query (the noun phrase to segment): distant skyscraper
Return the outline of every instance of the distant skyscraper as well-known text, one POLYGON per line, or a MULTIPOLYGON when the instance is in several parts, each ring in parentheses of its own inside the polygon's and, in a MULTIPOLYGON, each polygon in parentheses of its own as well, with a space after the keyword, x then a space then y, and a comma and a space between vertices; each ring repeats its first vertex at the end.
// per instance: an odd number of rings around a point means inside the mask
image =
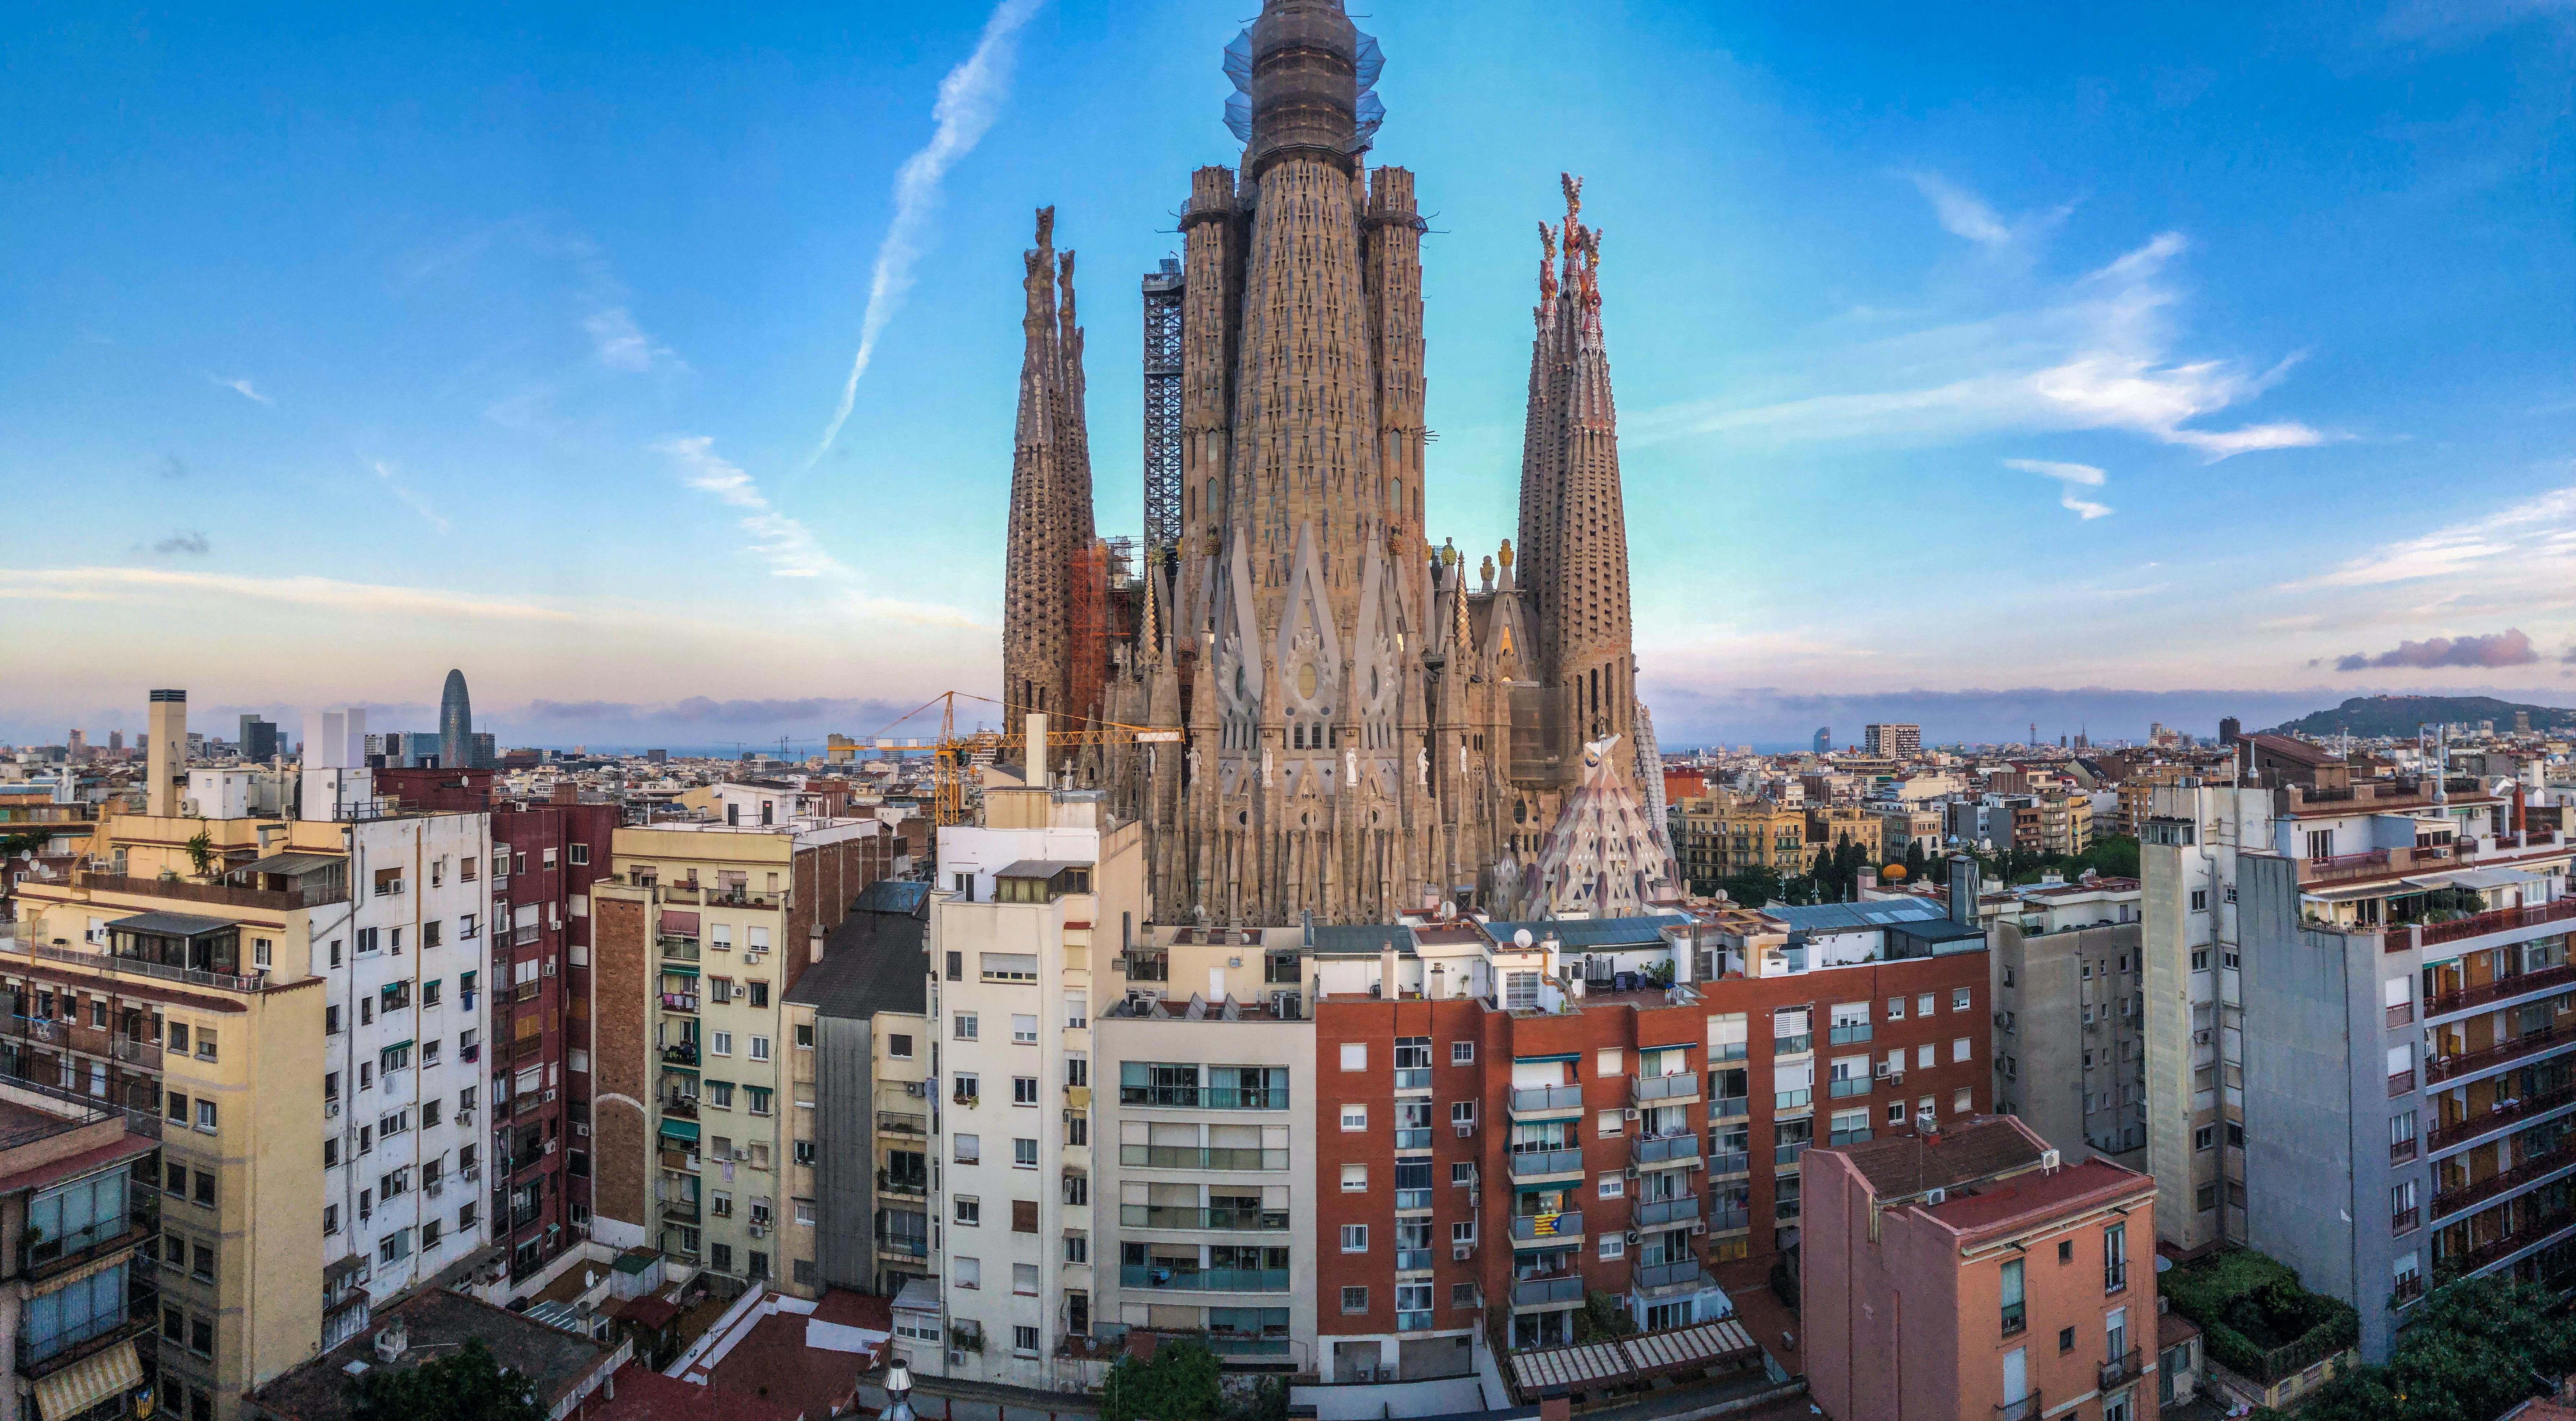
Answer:
POLYGON ((489 769, 496 765, 498 758, 495 735, 488 733, 475 733, 468 736, 467 758, 463 763, 462 768, 489 769))
POLYGON ((2237 717, 2222 717, 2219 723, 2219 744, 2224 745, 2231 745, 2237 742, 2241 734, 2241 723, 2237 717))
POLYGON ((120 755, 124 748, 124 737, 121 729, 112 729, 107 746, 112 756, 120 755))
POLYGON ((239 755, 245 762, 264 763, 278 755, 278 727, 256 715, 242 715, 239 720, 239 755))
POLYGON ((460 669, 451 669, 446 678, 443 691, 439 725, 439 745, 440 765, 444 768, 466 768, 472 765, 472 718, 466 682, 460 669))
POLYGON ((1830 752, 1832 745, 1830 726, 1817 728, 1813 740, 1813 749, 1815 753, 1822 754, 1830 752))

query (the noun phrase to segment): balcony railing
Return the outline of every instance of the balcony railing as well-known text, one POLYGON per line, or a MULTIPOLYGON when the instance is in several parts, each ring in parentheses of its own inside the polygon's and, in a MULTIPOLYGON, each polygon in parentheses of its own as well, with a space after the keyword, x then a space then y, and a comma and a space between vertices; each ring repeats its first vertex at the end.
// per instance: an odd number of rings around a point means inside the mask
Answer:
POLYGON ((1127 1105, 1211 1109, 1284 1110, 1289 1108, 1288 1088, 1167 1086, 1121 1086, 1120 1102, 1127 1105))
POLYGON ((2485 1048, 2453 1055, 2432 1057, 2425 1063, 2424 1076, 2427 1084, 2448 1080, 2568 1044, 2576 1038, 2552 1024, 2485 1048))
POLYGON ((1855 1044, 1872 1040, 1872 1024, 1865 1022, 1832 1025, 1829 1029, 1829 1044, 1836 1045, 1855 1044))
POLYGON ((249 908, 289 911, 344 902, 349 898, 345 883, 286 891, 268 890, 224 884, 199 884, 176 879, 165 879, 77 869, 73 875, 75 885, 89 890, 249 908))
POLYGON ((1285 1268, 1215 1268, 1193 1269, 1174 1264, 1121 1264, 1120 1286, 1156 1290, 1209 1291, 1253 1293, 1285 1293, 1292 1288, 1292 1270, 1285 1268))
POLYGON ((1709 1169, 1712 1176, 1722 1176, 1749 1173, 1750 1154, 1744 1151, 1721 1151, 1710 1154, 1709 1169))
POLYGON ((1433 1133, 1430 1128, 1399 1128, 1394 1131, 1394 1148, 1399 1151, 1431 1150, 1433 1133))
POLYGON ((2402 1210, 2394 1211, 2392 1215, 2392 1235, 2405 1234, 2419 1226, 2421 1218, 2421 1209, 2416 1207, 2409 1207, 2402 1210))
POLYGON ((2499 1237, 2474 1246, 2459 1256, 2440 1260, 2443 1265, 2455 1267, 2462 1273, 2474 1272, 2512 1254, 2533 1247, 2576 1221, 2576 1206, 2537 1216, 2528 1227, 2513 1229, 2499 1237))
POLYGON ((668 1117, 693 1120, 699 1118, 700 1108, 698 1098, 693 1096, 667 1097, 661 1102, 661 1112, 668 1117))
POLYGON ((1873 1082, 1867 1075, 1836 1077, 1829 1082, 1829 1093, 1832 1098, 1845 1098, 1870 1094, 1873 1082))
POLYGON ((693 1044, 665 1045, 661 1050, 661 1060, 663 1064, 696 1068, 700 1060, 699 1048, 693 1044))
POLYGON ((1641 1167, 1671 1162, 1696 1160, 1698 1152, 1698 1136, 1694 1134, 1679 1134, 1660 1137, 1640 1137, 1632 1144, 1632 1163, 1641 1167))
POLYGON ((1722 1097, 1711 1098, 1708 1103, 1708 1116, 1712 1122, 1745 1117, 1749 1112, 1749 1096, 1722 1097))
POLYGON ((1775 1057, 1805 1053, 1812 1050, 1812 1033, 1790 1036, 1775 1036, 1773 1040, 1773 1053, 1775 1057))
POLYGON ((2524 927, 2576 919, 2576 896, 2547 903, 2492 910, 2456 920, 2426 925, 2422 930, 2422 941, 2427 945, 2450 942, 2524 927))
POLYGON ((2033 1390, 2020 1399, 1997 1404, 1993 1409, 1997 1421, 2037 1421, 2043 1414, 2040 1394, 2033 1390))
POLYGON ((1418 1090, 1428 1090, 1432 1088, 1432 1070, 1428 1067, 1399 1067, 1394 1070, 1394 1089, 1399 1091, 1418 1090))
POLYGON ((1290 1168, 1289 1151, 1282 1149, 1262 1149, 1247 1147, 1199 1147, 1120 1144, 1120 1163, 1124 1166, 1166 1169, 1282 1172, 1290 1168))
POLYGON ((153 1329, 159 1313, 159 1292, 150 1269, 136 1267, 128 1270, 126 1307, 120 1312, 103 1313, 40 1341, 20 1327, 16 1336, 14 1352, 16 1368, 22 1378, 33 1380, 100 1353, 128 1338, 141 1337, 153 1329))
POLYGON ((1579 1275, 1515 1281, 1511 1295, 1513 1305, 1517 1307, 1580 1301, 1583 1295, 1583 1280, 1579 1275))
POLYGON ((2438 1219, 2474 1206, 2486 1200, 2576 1164, 2576 1135, 2571 1137, 2554 1148, 2487 1177, 2434 1195, 2431 1208, 2433 1217, 2438 1219))
MULTIPOLYGON (((157 1208, 138 1208, 124 1215, 102 1221, 62 1238, 37 1238, 22 1234, 19 1243, 18 1271, 31 1283, 89 1263, 153 1237, 160 1229, 157 1208)), ((142 1185, 133 1186, 145 1198, 156 1202, 159 1196, 142 1185)))
POLYGON ((1421 1331, 1430 1329, 1433 1325, 1433 1313, 1428 1310, 1398 1311, 1396 1318, 1397 1331, 1421 1331))
POLYGON ((1514 1217, 1510 1224, 1511 1236, 1516 1243, 1544 1243, 1582 1238, 1584 1227, 1584 1216, 1578 1211, 1566 1211, 1553 1214, 1514 1217))
MULTIPOLYGON (((2507 976, 2488 982, 2437 993, 2427 998, 2424 1004, 2424 1014, 2428 1019, 2478 1007, 2488 1003, 2543 991, 2576 983, 2576 963, 2569 963, 2507 976)), ((2404 1024, 2393 1016, 2393 1009, 2390 1025, 2404 1024)))
POLYGON ((1640 1263, 1634 1270, 1632 1276, 1633 1286, 1640 1290, 1658 1289, 1696 1282, 1705 1276, 1700 1261, 1694 1257, 1686 1256, 1678 1260, 1661 1263, 1640 1263))
POLYGON ((2501 1105, 2486 1112, 2441 1125, 2428 1132, 2427 1139, 2430 1148, 2438 1151, 2520 1121, 2542 1115, 2576 1102, 2576 1084, 2514 1100, 2510 1105, 2501 1105))
MULTIPOLYGON (((2415 1070, 2411 1067, 2403 1071, 2391 1073, 2388 1078, 2388 1095, 2393 1098, 2411 1092, 2415 1087, 2415 1070)), ((2195 1109, 2208 1107, 2202 1102, 2196 1097, 2195 1109)), ((2202 1091, 2199 1096, 2207 1096, 2210 1092, 2202 1091)))
POLYGON ((1636 1205, 1633 1217, 1635 1224, 1641 1228, 1656 1227, 1688 1222, 1699 1217, 1702 1203, 1696 1194, 1686 1194, 1674 1198, 1641 1202, 1636 1205))
POLYGON ((1429 1271, 1433 1266, 1432 1250, 1427 1249, 1399 1249, 1395 1256, 1395 1268, 1399 1272, 1429 1271))
POLYGON ((928 1249, 926 1237, 905 1235, 879 1235, 876 1241, 877 1251, 915 1258, 927 1258, 928 1249))
POLYGON ((877 1126, 880 1133, 926 1136, 927 1116, 919 1113, 878 1111, 877 1126))
POLYGON ((1582 1105, 1582 1089, 1577 1084, 1514 1089, 1511 1095, 1509 1109, 1515 1113, 1548 1112, 1580 1109, 1582 1105))
POLYGON ((927 1190, 926 1176, 896 1173, 890 1170, 880 1169, 877 1175, 877 1187, 881 1193, 909 1196, 926 1196, 927 1190))
POLYGON ((144 959, 59 947, 18 939, 0 939, 0 947, 26 953, 36 959, 74 964, 113 975, 133 975, 236 992, 263 991, 268 983, 265 974, 248 976, 162 964, 144 959))
POLYGON ((1632 1077, 1632 1099, 1639 1104, 1659 1102, 1684 1102, 1699 1097, 1700 1081, 1696 1071, 1668 1075, 1632 1077))
POLYGON ((1773 1155, 1775 1165, 1785 1165, 1795 1163, 1812 1145, 1812 1140, 1783 1143, 1776 1143, 1773 1155))
POLYGON ((1121 1223, 1128 1227, 1164 1229, 1284 1231, 1290 1227, 1289 1213, 1284 1210, 1121 1204, 1121 1223))
POLYGON ((1562 1148, 1514 1153, 1511 1157, 1510 1173, 1515 1180, 1567 1173, 1580 1173, 1583 1169, 1582 1151, 1578 1148, 1562 1148))
POLYGON ((661 992, 660 997, 661 1006, 667 1011, 693 1013, 700 1011, 700 996, 695 993, 661 992))
POLYGON ((1711 1210, 1710 1225, 1713 1232, 1723 1233, 1750 1228, 1750 1209, 1719 1207, 1711 1210))
POLYGON ((1775 1091, 1774 1113, 1811 1108, 1813 1103, 1813 1095, 1810 1087, 1787 1091, 1775 1091))

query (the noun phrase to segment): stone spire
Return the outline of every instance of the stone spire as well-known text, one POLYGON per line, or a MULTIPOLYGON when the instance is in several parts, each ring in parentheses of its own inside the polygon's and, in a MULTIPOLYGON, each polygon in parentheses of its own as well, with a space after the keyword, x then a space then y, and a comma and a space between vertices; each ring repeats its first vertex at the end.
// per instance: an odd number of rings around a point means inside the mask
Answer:
POLYGON ((1007 538, 1003 645, 1005 702, 1012 707, 1064 713, 1072 708, 1072 649, 1069 574, 1072 557, 1089 546, 1091 525, 1087 445, 1081 411, 1080 331, 1072 326, 1071 253, 1064 254, 1065 291, 1061 313, 1056 300, 1057 256, 1052 245, 1053 207, 1037 209, 1035 246, 1024 253, 1024 354, 1020 381, 1007 538))

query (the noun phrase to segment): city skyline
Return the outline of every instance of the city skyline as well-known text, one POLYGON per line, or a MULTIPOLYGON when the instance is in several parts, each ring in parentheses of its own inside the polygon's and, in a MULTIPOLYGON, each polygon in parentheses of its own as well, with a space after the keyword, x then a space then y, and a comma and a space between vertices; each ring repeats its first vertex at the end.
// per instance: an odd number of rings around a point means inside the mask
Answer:
MULTIPOLYGON (((912 32, 786 19, 704 40, 639 29, 585 49, 563 19, 505 45, 468 30, 56 30, 13 118, 58 160, 16 172, 10 346, 0 470, 46 538, 0 563, 0 624, 32 651, 0 698, 0 740, 52 740, 167 683, 298 726, 302 707, 354 701, 433 724, 422 665, 464 666, 508 737, 536 744, 760 741, 870 732, 938 689, 995 687, 1017 258, 1030 206, 1061 203, 1059 244, 1083 253, 1101 530, 1136 523, 1136 276, 1171 250, 1169 171, 1237 157, 1204 44, 1237 16, 1019 1, 919 16, 912 32), (128 94, 156 64, 268 71, 272 102, 175 86, 128 94), (143 207, 208 213, 185 237, 129 220, 143 207), (1144 82, 1104 94, 1086 78, 1114 58, 1144 82), (640 124, 619 117, 674 84, 681 96, 640 124), (85 517, 100 492, 150 518, 85 517), (189 144, 222 140, 230 161, 188 164, 189 144), (85 655, 113 638, 146 673, 85 655), (402 72, 367 51, 398 38, 402 72)), ((1995 738, 2026 721, 2120 739, 2183 702, 2260 725, 2355 694, 2408 689, 2562 703, 2576 695, 2576 491, 2568 467, 2565 193, 2539 165, 2564 26, 2502 5, 2251 20, 2215 11, 2102 33, 2056 15, 1842 25, 1643 8, 1605 19, 1528 6, 1462 35, 1443 6, 1381 14, 1388 120, 1372 159, 1426 172, 1430 534, 1478 556, 1506 527, 1536 211, 1572 168, 1602 229, 1633 523, 1639 680, 1667 744, 1796 740, 1816 723, 1919 719, 1933 738, 1995 738), (1829 587, 1801 574, 1800 530, 1825 554, 1882 549, 1829 587)))

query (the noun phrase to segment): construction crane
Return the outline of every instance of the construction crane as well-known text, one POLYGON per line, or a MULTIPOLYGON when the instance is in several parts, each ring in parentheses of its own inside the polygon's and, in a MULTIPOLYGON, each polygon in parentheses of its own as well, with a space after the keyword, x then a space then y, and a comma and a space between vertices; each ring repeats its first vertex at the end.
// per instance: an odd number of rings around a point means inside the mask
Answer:
MULTIPOLYGON (((940 734, 925 747, 916 742, 909 747, 933 750, 934 824, 946 826, 964 822, 966 806, 965 780, 968 769, 1014 751, 1026 754, 1025 716, 1031 709, 971 693, 952 691, 941 693, 871 737, 877 749, 897 748, 890 732, 938 705, 941 717, 940 734), (1003 730, 978 729, 959 736, 955 723, 955 702, 961 698, 999 706, 1005 714, 1003 730)), ((1157 729, 1101 720, 1086 720, 1064 729, 1049 729, 1045 746, 1050 752, 1132 743, 1179 743, 1183 737, 1178 729, 1157 729)))

